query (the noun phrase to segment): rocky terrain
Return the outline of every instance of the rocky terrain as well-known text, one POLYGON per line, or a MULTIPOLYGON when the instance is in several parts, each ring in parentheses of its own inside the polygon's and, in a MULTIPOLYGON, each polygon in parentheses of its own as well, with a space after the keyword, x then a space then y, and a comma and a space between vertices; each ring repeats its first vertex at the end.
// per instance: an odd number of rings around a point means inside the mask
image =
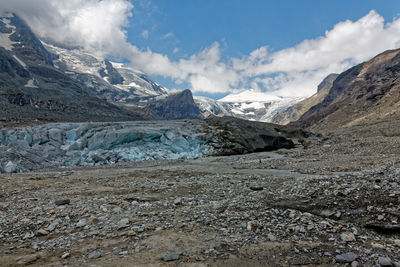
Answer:
POLYGON ((322 102, 312 107, 305 113, 300 118, 295 124, 300 125, 318 130, 322 129, 356 125, 362 123, 391 119, 395 120, 400 118, 400 86, 399 82, 400 68, 400 49, 385 51, 368 61, 360 64, 340 74, 335 80, 329 92, 322 102))
POLYGON ((297 266, 400 266, 400 121, 383 121, 378 123, 328 131, 295 144, 297 148, 243 155, 189 159, 147 161, 104 166, 56 169, 17 174, 1 174, 0 209, 0 261, 2 266, 83 266, 297 266))

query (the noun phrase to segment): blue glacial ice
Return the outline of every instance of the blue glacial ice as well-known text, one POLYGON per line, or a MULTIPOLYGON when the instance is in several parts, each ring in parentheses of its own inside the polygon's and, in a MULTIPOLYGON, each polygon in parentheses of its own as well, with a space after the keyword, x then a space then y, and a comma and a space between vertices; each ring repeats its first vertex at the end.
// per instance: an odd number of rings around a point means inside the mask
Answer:
POLYGON ((194 124, 189 121, 153 121, 147 122, 97 123, 56 123, 30 127, 18 128, 6 130, 0 130, 0 172, 21 172, 39 168, 73 166, 84 166, 133 161, 164 159, 175 159, 196 158, 212 154, 212 148, 206 142, 207 136, 202 129, 201 124, 194 124))

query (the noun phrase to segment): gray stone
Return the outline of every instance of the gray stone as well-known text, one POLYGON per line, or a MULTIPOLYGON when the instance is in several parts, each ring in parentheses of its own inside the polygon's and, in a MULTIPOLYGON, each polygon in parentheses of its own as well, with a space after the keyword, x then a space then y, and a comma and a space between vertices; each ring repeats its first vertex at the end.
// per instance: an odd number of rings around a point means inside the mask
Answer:
POLYGON ((57 206, 66 205, 70 204, 70 200, 68 199, 62 199, 64 200, 59 200, 55 201, 55 203, 57 206))
POLYGON ((87 220, 86 219, 83 219, 79 220, 79 221, 76 225, 76 227, 82 227, 86 226, 87 220))
POLYGON ((392 260, 388 257, 379 257, 378 259, 378 263, 382 266, 393 266, 392 260))
POLYGON ((170 253, 164 254, 163 259, 163 261, 173 261, 178 260, 180 256, 183 253, 177 252, 173 252, 175 253, 170 253))
POLYGON ((97 250, 95 250, 88 254, 88 258, 91 259, 96 259, 101 257, 102 255, 101 251, 97 250))
POLYGON ((179 197, 175 199, 174 202, 175 205, 178 205, 182 203, 182 199, 183 198, 179 197))
POLYGON ((16 163, 15 165, 12 161, 10 161, 5 165, 4 170, 4 172, 9 173, 17 172, 16 171, 17 167, 16 163))
POLYGON ((129 222, 130 222, 128 218, 123 218, 125 219, 121 219, 118 223, 117 226, 118 224, 118 229, 120 229, 125 228, 129 226, 129 222))
POLYGON ((338 263, 350 263, 356 260, 358 257, 359 256, 352 252, 348 252, 346 253, 340 254, 336 256, 335 261, 338 263))

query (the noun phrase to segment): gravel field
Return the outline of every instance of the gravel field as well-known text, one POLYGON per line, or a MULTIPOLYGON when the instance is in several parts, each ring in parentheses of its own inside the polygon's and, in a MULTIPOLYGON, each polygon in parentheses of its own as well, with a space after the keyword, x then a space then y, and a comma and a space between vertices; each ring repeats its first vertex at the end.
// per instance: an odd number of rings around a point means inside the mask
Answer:
POLYGON ((160 266, 312 266, 400 266, 400 143, 399 122, 380 124, 360 126, 323 133, 298 144, 296 148, 243 155, 189 159, 148 161, 91 167, 53 169, 17 174, 0 174, 0 266, 160 266))

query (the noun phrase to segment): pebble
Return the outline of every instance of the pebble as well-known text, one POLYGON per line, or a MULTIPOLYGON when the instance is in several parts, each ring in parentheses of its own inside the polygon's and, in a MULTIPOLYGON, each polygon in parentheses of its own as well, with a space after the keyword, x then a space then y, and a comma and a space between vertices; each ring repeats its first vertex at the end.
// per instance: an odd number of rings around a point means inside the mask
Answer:
POLYGON ((351 267, 358 267, 359 265, 360 264, 356 261, 354 261, 351 263, 351 267))
POLYGON ((65 253, 60 257, 63 259, 65 259, 69 257, 70 255, 71 254, 67 252, 65 253))
POLYGON ((124 218, 120 220, 117 225, 118 225, 118 229, 120 229, 125 228, 129 226, 129 222, 130 222, 128 218, 124 218))
POLYGON ((371 245, 373 248, 380 249, 384 249, 385 248, 384 245, 378 243, 372 242, 371 245))
POLYGON ((248 222, 247 223, 247 230, 250 231, 254 229, 254 222, 250 221, 248 222))
POLYGON ((32 255, 27 255, 17 258, 17 264, 20 265, 29 265, 36 261, 40 258, 40 254, 30 254, 32 255))
POLYGON ((263 189, 263 187, 261 186, 250 186, 250 189, 254 191, 262 191, 263 189))
POLYGON ((179 259, 181 254, 183 253, 178 252, 174 252, 172 253, 168 253, 163 255, 163 261, 174 261, 179 259))
POLYGON ((39 235, 44 236, 49 234, 46 230, 42 229, 39 229, 37 232, 39 235))
POLYGON ((91 259, 96 259, 101 257, 102 255, 101 251, 97 250, 95 250, 88 254, 88 258, 91 259))
POLYGON ((70 199, 62 199, 64 200, 59 200, 55 201, 55 204, 58 206, 65 205, 69 205, 70 203, 70 199))
POLYGON ((174 205, 178 205, 182 203, 182 198, 180 197, 176 198, 174 201, 174 205))
POLYGON ((379 257, 378 259, 378 263, 382 266, 393 266, 392 260, 390 258, 386 257, 379 257))
POLYGON ((346 253, 340 254, 336 256, 335 261, 338 263, 351 263, 357 259, 358 257, 359 256, 352 252, 348 252, 346 253))
POLYGON ((82 227, 86 226, 87 220, 85 219, 80 219, 76 225, 76 227, 82 227))
POLYGON ((353 233, 349 232, 344 232, 346 233, 342 233, 340 236, 342 240, 343 241, 347 242, 351 242, 356 241, 355 235, 353 233))

